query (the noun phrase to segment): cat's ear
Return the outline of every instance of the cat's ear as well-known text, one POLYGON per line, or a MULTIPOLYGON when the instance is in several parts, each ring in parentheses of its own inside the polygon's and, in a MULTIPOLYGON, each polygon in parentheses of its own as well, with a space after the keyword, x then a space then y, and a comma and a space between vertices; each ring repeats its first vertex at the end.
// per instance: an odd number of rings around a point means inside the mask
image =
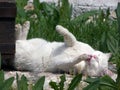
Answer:
POLYGON ((109 59, 112 55, 112 53, 106 53, 106 55, 108 58, 109 59))

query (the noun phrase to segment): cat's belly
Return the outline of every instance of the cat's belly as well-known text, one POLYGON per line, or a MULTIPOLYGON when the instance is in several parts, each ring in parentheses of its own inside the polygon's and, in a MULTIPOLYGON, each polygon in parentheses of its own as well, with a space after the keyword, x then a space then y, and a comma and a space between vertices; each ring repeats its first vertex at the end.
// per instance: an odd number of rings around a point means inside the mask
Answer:
POLYGON ((51 57, 50 58, 51 50, 53 50, 49 47, 49 43, 47 44, 46 42, 41 44, 42 45, 38 44, 38 46, 36 43, 36 45, 32 43, 29 43, 29 42, 25 40, 26 41, 22 40, 20 40, 16 42, 16 52, 15 56, 14 65, 18 70, 23 70, 36 71, 40 71, 38 72, 43 71, 49 70, 48 69, 51 65, 52 67, 50 59, 51 57))

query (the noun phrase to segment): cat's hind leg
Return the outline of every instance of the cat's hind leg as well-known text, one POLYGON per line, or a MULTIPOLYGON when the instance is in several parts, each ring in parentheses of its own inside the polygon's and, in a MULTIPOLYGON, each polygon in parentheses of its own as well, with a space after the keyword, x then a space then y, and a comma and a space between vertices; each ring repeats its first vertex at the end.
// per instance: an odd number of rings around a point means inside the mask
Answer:
POLYGON ((15 26, 16 34, 15 32, 16 36, 16 40, 26 40, 27 38, 28 33, 30 28, 30 23, 31 22, 27 21, 22 25, 20 24, 16 24, 15 26))
POLYGON ((15 27, 15 34, 16 40, 20 40, 21 36, 22 38, 21 33, 22 28, 21 24, 16 24, 15 27))
POLYGON ((74 35, 65 28, 63 26, 59 25, 56 26, 56 31, 64 37, 64 41, 67 46, 70 47, 74 46, 74 45, 76 42, 77 41, 74 35))

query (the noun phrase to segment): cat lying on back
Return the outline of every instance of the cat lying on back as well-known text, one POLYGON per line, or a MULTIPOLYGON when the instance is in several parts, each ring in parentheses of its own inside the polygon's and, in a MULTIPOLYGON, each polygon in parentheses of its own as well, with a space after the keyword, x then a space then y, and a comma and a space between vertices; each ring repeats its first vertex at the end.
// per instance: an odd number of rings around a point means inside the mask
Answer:
POLYGON ((14 65, 17 70, 25 70, 41 72, 55 72, 59 70, 66 71, 64 72, 69 72, 70 69, 74 69, 78 72, 82 72, 90 76, 100 76, 105 74, 109 74, 108 65, 108 61, 111 56, 111 53, 104 53, 100 51, 94 50, 91 46, 87 44, 76 40, 75 36, 71 33, 65 28, 59 25, 56 26, 56 30, 59 34, 63 36, 64 40, 64 42, 50 42, 43 39, 38 38, 27 40, 26 40, 29 29, 30 24, 28 21, 22 26, 18 24, 17 27, 20 27, 16 29, 16 39, 17 37, 16 44, 16 51, 14 65))

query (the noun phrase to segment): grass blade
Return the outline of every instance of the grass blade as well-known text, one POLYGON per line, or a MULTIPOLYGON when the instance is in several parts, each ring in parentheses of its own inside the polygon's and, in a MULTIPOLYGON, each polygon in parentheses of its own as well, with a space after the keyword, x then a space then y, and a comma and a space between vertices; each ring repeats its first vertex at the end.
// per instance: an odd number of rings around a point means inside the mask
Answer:
POLYGON ((12 77, 6 80, 5 81, 2 87, 2 90, 9 90, 11 87, 13 83, 14 79, 14 77, 12 77))
POLYGON ((55 90, 59 90, 59 87, 56 82, 51 81, 49 84, 51 87, 52 88, 55 90))
POLYGON ((66 80, 65 75, 64 75, 60 76, 60 78, 61 80, 59 84, 60 90, 64 90, 64 83, 66 80))
POLYGON ((44 76, 40 78, 33 87, 33 90, 43 90, 43 88, 45 80, 45 76, 44 76))
POLYGON ((79 83, 82 79, 82 74, 79 74, 74 77, 69 85, 69 86, 68 90, 74 90, 74 89, 79 83))

